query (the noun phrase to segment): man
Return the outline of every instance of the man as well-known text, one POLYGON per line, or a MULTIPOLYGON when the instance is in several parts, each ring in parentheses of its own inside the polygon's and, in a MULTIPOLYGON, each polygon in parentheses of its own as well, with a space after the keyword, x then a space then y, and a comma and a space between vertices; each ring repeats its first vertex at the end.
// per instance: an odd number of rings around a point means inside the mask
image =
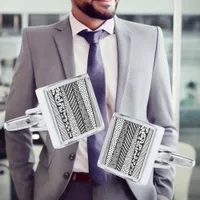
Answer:
MULTIPOLYGON (((97 99, 105 122, 111 118, 113 112, 118 112, 127 116, 154 123, 165 128, 163 144, 175 148, 177 137, 172 117, 172 105, 168 67, 161 29, 156 27, 127 22, 116 17, 115 12, 118 2, 117 0, 72 0, 72 12, 66 19, 50 26, 27 28, 23 30, 22 47, 20 55, 17 61, 17 69, 14 76, 9 97, 7 101, 6 120, 21 116, 28 109, 35 107, 37 103, 35 89, 55 82, 87 72, 90 76, 96 95, 101 95, 97 99), (90 43, 91 35, 94 41, 90 43), (106 108, 102 105, 106 102, 106 108)), ((173 188, 174 174, 172 169, 168 170, 154 169, 147 186, 140 186, 135 184, 107 174, 96 166, 96 157, 88 154, 100 153, 100 148, 94 148, 87 143, 90 139, 85 140, 62 149, 54 149, 47 132, 42 132, 45 144, 40 156, 40 160, 36 172, 33 171, 34 158, 32 150, 32 143, 31 134, 27 131, 19 131, 6 134, 7 151, 12 177, 20 200, 105 200, 154 200, 158 199, 171 200, 173 195, 173 188)), ((97 138, 96 142, 101 146, 104 141, 97 138)))

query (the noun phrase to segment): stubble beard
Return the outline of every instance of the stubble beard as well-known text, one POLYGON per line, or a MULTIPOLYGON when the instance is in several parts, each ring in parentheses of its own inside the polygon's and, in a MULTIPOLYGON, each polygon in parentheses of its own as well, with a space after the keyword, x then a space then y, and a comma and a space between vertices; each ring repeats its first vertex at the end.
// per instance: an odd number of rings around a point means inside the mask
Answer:
POLYGON ((103 6, 104 10, 103 8, 104 11, 97 10, 93 4, 93 2, 96 0, 92 0, 92 2, 91 3, 87 3, 87 2, 82 4, 78 4, 78 2, 76 5, 83 13, 92 18, 103 20, 107 20, 113 18, 114 14, 115 15, 118 3, 117 1, 114 7, 106 6, 108 5, 103 6))

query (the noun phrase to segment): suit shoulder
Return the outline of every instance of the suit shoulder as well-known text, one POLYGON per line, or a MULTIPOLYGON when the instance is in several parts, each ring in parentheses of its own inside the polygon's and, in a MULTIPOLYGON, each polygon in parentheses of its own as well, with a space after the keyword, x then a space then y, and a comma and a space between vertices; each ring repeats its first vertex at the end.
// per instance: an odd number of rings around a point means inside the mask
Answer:
POLYGON ((27 27, 22 30, 23 32, 26 31, 28 35, 33 36, 37 36, 43 34, 41 35, 46 34, 47 34, 53 31, 53 27, 54 27, 56 23, 54 24, 49 25, 45 25, 37 26, 27 27))
POLYGON ((22 35, 27 37, 30 47, 36 48, 38 52, 38 48, 43 48, 40 46, 46 46, 50 44, 48 43, 52 43, 52 42, 56 27, 60 27, 58 26, 61 25, 64 27, 65 24, 64 23, 65 21, 63 20, 56 23, 49 25, 35 26, 31 27, 27 27, 22 30, 22 35))
POLYGON ((134 22, 129 21, 121 19, 120 19, 122 23, 126 26, 127 30, 129 30, 129 33, 132 34, 138 33, 140 36, 145 37, 157 37, 158 29, 158 27, 156 26, 150 25, 134 22))

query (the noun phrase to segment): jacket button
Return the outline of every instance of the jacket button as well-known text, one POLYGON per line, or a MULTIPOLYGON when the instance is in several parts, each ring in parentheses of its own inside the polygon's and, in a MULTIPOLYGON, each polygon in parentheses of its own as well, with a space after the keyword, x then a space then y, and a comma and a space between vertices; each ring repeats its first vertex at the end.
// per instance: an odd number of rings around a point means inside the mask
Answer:
POLYGON ((63 175, 63 176, 66 180, 69 179, 70 175, 70 173, 69 172, 65 172, 63 175))
POLYGON ((69 156, 70 161, 71 160, 74 160, 75 158, 75 154, 73 153, 72 152, 69 156))

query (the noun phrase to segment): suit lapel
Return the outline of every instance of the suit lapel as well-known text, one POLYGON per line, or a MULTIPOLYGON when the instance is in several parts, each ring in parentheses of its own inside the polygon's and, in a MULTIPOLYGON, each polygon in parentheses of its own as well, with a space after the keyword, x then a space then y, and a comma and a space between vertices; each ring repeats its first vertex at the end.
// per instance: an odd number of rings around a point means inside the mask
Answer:
MULTIPOLYGON (((117 40, 118 64, 117 90, 116 97, 115 112, 119 112, 120 107, 125 89, 127 81, 130 63, 130 55, 131 49, 132 37, 130 37, 129 30, 121 19, 115 17, 116 36, 117 40)), ((55 41, 61 61, 63 69, 64 69, 66 79, 67 78, 74 77, 75 75, 75 66, 73 48, 73 41, 71 29, 69 21, 69 17, 64 20, 60 22, 55 25, 55 30, 54 37, 55 41)))
POLYGON ((116 97, 115 112, 119 112, 120 107, 125 89, 127 80, 128 79, 128 75, 130 63, 130 56, 132 39, 129 34, 129 29, 128 31, 126 27, 123 22, 123 21, 116 17, 115 18, 116 33, 118 52, 118 67, 117 92, 116 97))
POLYGON ((62 21, 55 25, 55 30, 54 37, 57 48, 61 61, 63 69, 64 69, 66 79, 67 78, 74 77, 75 75, 75 66, 73 48, 73 38, 70 25, 69 18, 68 16, 66 19, 62 21))

